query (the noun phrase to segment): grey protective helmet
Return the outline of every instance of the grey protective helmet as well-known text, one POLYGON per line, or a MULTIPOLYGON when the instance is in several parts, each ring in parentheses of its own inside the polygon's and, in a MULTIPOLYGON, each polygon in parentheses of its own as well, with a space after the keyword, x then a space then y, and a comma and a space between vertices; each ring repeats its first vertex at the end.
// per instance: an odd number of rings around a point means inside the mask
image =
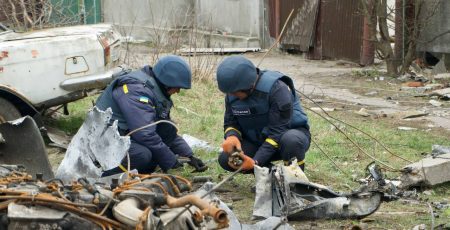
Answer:
POLYGON ((225 93, 231 93, 252 88, 257 79, 257 72, 256 68, 251 61, 243 56, 237 55, 225 58, 218 66, 216 75, 219 89, 225 93))
POLYGON ((192 76, 191 71, 188 65, 181 57, 174 55, 169 55, 160 59, 156 64, 153 69, 156 78, 163 84, 168 87, 175 88, 191 89, 191 80, 192 76))

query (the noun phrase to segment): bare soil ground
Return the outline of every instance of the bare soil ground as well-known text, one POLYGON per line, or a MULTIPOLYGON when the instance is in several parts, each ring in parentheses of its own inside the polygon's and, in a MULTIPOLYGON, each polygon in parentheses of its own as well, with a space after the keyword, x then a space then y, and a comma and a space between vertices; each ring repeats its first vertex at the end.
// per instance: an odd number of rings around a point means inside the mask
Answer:
MULTIPOLYGON (((284 73, 293 78, 298 89, 309 97, 316 99, 321 102, 321 106, 338 109, 343 107, 347 108, 352 108, 357 111, 364 108, 376 114, 385 113, 388 117, 401 125, 407 125, 413 127, 432 129, 440 131, 444 129, 444 133, 450 134, 450 102, 443 102, 443 105, 439 107, 434 106, 429 103, 430 97, 416 97, 422 94, 401 91, 402 84, 399 80, 383 75, 383 68, 378 65, 377 76, 357 76, 357 73, 365 70, 372 71, 374 67, 362 68, 358 65, 344 61, 318 61, 306 60, 299 56, 286 54, 273 54, 266 57, 259 68, 264 69, 277 70, 284 73), (401 119, 405 112, 413 112, 418 111, 428 113, 428 115, 414 119, 405 120, 401 119)), ((261 58, 261 54, 249 54, 248 57, 252 59, 257 64, 261 58)), ((312 102, 304 98, 303 103, 309 104, 312 102)), ((444 85, 449 82, 443 82, 444 85)))

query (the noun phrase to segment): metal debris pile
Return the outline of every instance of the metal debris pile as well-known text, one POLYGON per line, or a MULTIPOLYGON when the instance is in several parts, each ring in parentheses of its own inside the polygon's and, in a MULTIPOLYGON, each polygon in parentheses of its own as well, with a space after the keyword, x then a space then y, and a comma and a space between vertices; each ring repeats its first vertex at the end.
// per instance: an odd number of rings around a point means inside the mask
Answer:
POLYGON ((76 229, 204 229, 218 229, 227 227, 229 221, 227 212, 219 207, 219 201, 202 198, 200 193, 189 193, 192 189, 191 182, 184 178, 175 175, 163 174, 139 175, 141 174, 128 175, 127 179, 113 178, 111 184, 84 178, 78 180, 68 184, 58 179, 42 180, 42 175, 36 175, 36 179, 25 172, 25 168, 17 165, 0 165, 0 228, 5 229, 65 229, 69 227, 76 229), (184 207, 189 204, 189 208, 184 207))

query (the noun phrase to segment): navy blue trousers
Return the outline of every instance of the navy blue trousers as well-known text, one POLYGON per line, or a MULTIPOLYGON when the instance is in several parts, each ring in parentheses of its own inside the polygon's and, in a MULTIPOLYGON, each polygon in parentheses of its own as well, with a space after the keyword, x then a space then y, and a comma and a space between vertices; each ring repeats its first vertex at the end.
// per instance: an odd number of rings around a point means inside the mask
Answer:
MULTIPOLYGON (((130 157, 130 169, 137 169, 139 173, 145 174, 149 174, 155 171, 155 168, 158 166, 156 162, 152 160, 152 152, 146 147, 131 139, 131 144, 128 152, 130 157)), ((177 135, 176 130, 171 125, 162 123, 163 124, 158 124, 157 132, 163 141, 171 150, 175 154, 182 156, 192 155, 192 151, 186 142, 181 136, 177 135)), ((102 177, 108 176, 124 172, 120 167, 117 167, 103 172, 102 177)), ((127 156, 122 160, 121 165, 125 168, 127 168, 128 163, 127 156)), ((121 132, 122 136, 127 132, 121 132)))
MULTIPOLYGON (((286 131, 282 136, 280 140, 280 147, 271 158, 269 162, 261 162, 259 166, 266 167, 270 167, 272 161, 282 160, 285 161, 289 161, 296 157, 298 162, 303 161, 305 158, 306 153, 309 148, 310 144, 310 134, 309 130, 303 129, 293 129, 286 131)), ((259 145, 251 142, 243 138, 241 145, 242 145, 242 149, 246 155, 250 157, 254 157, 255 153, 259 150, 259 145)), ((228 165, 228 154, 223 152, 219 155, 218 162, 222 168, 228 171, 233 171, 235 170, 228 165)), ((304 170, 304 164, 299 166, 304 170)))

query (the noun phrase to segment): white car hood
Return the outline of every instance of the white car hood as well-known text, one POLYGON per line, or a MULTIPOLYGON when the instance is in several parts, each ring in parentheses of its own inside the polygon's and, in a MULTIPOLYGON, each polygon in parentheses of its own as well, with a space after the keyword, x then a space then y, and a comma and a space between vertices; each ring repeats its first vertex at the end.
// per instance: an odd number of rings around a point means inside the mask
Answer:
POLYGON ((67 36, 76 35, 87 35, 98 34, 106 31, 111 29, 113 27, 109 24, 97 24, 93 25, 83 25, 79 26, 63 27, 46 29, 35 31, 20 33, 13 32, 4 34, 5 35, 0 35, 0 41, 11 41, 18 40, 31 39, 51 37, 67 36))

